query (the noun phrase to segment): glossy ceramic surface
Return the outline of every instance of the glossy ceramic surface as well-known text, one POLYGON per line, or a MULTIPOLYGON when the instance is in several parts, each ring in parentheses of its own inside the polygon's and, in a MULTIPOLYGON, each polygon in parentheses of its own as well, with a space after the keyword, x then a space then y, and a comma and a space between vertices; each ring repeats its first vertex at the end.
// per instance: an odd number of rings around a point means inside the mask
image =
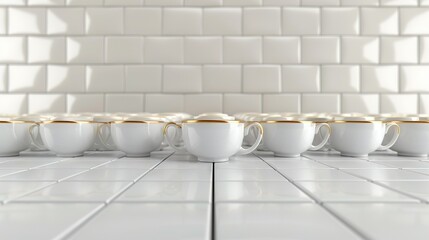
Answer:
POLYGON ((395 151, 400 155, 409 156, 427 156, 429 152, 429 123, 403 122, 397 122, 401 129, 401 133, 398 139, 395 144, 390 148, 395 151))
POLYGON ((31 140, 29 132, 29 128, 31 125, 31 123, 0 123, 0 157, 13 156, 19 155, 19 151, 20 152, 29 148, 31 144, 31 140))

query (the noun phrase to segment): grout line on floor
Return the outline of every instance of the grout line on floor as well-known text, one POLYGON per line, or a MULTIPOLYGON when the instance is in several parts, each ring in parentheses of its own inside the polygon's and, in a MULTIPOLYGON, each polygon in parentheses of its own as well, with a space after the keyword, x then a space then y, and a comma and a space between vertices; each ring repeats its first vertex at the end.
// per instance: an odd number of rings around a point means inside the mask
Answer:
POLYGON ((256 156, 267 164, 271 167, 278 173, 286 179, 293 185, 305 194, 311 199, 318 205, 326 211, 332 216, 340 222, 346 227, 358 236, 366 240, 372 240, 371 238, 356 228, 346 220, 340 216, 324 206, 320 200, 311 193, 281 172, 276 168, 262 158, 261 156, 254 154, 256 156))
POLYGON ((152 167, 152 168, 145 172, 124 188, 111 198, 111 199, 112 200, 107 203, 102 204, 101 207, 96 210, 85 216, 73 226, 68 229, 67 229, 54 238, 56 240, 60 240, 67 239, 77 232, 80 229, 87 223, 95 217, 111 203, 125 192, 137 182, 140 180, 150 172, 165 161, 175 153, 173 152, 152 167))

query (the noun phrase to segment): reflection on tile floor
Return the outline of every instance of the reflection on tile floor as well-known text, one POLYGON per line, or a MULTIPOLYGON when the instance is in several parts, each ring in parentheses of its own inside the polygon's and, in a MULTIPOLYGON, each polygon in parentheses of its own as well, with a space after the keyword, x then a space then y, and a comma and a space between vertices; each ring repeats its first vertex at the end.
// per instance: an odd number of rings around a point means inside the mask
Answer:
POLYGON ((1 239, 184 239, 215 239, 219 240, 234 239, 369 239, 373 240, 396 239, 426 239, 429 234, 429 162, 425 159, 399 157, 390 152, 378 153, 362 159, 343 157, 331 152, 327 153, 310 152, 299 158, 290 159, 273 157, 271 153, 257 153, 253 155, 234 157, 229 162, 213 164, 196 162, 195 157, 183 153, 157 152, 148 158, 126 158, 120 152, 90 152, 79 158, 57 158, 51 154, 26 152, 21 157, 0 159, 0 225, 1 239))

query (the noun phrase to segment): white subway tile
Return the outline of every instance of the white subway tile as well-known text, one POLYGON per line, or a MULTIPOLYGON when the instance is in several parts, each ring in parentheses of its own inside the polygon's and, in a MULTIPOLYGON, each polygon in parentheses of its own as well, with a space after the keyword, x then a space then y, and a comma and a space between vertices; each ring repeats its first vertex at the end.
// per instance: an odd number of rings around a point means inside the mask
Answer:
POLYGON ((374 114, 378 114, 379 112, 379 95, 377 94, 343 94, 342 97, 341 101, 342 107, 342 112, 345 113, 354 113, 359 112, 357 113, 374 114))
POLYGON ((377 6, 379 4, 379 0, 342 0, 342 5, 345 6, 377 6))
POLYGON ((104 0, 104 4, 110 6, 137 6, 142 4, 143 0, 104 0))
POLYGON ((417 114, 418 112, 418 99, 417 95, 411 94, 388 94, 384 95, 385 94, 381 95, 381 107, 380 112, 383 113, 394 113, 413 114, 417 114))
POLYGON ((103 37, 74 37, 70 38, 67 38, 67 62, 72 63, 102 63, 104 60, 104 42, 103 37))
POLYGON ((421 37, 420 40, 420 62, 423 63, 429 63, 429 37, 421 37))
POLYGON ((300 0, 264 0, 263 3, 263 5, 268 6, 299 6, 300 4, 300 0))
POLYGON ((242 10, 239 8, 205 8, 204 11, 203 28, 204 34, 209 35, 237 35, 241 34, 242 30, 241 23, 242 25, 242 10))
POLYGON ((162 8, 125 8, 125 33, 130 34, 156 35, 160 35, 162 32, 162 8))
POLYGON ((0 92, 8 91, 7 90, 7 83, 8 79, 7 66, 3 65, 0 65, 0 92))
POLYGON ((119 112, 143 112, 144 108, 144 101, 143 94, 106 94, 106 99, 105 106, 106 112, 112 112, 110 113, 119 112))
POLYGON ((63 37, 28 37, 28 63, 64 63, 66 59, 66 39, 63 37))
POLYGON ((65 0, 28 0, 27 4, 30 6, 38 5, 43 6, 58 6, 63 5, 65 4, 65 0))
POLYGON ((302 5, 306 6, 310 5, 311 6, 331 6, 340 5, 340 0, 301 0, 302 4, 302 5))
POLYGON ((401 92, 429 92, 429 66, 425 66, 421 65, 423 66, 401 66, 400 69, 401 75, 400 73, 401 85, 401 92))
POLYGON ((381 37, 381 63, 418 63, 418 37, 381 37))
POLYGON ((163 92, 202 92, 202 70, 200 66, 190 66, 192 65, 185 66, 181 66, 175 65, 177 66, 165 66, 163 76, 163 92))
POLYGON ((380 4, 384 6, 414 6, 418 5, 418 0, 380 0, 380 4))
POLYGON ((340 45, 339 37, 303 37, 301 42, 301 46, 302 62, 305 63, 339 63, 340 53, 339 49, 340 45))
POLYGON ((3 114, 11 114, 15 115, 27 113, 28 111, 28 103, 27 96, 24 94, 0 94, 0 113, 3 114))
POLYGON ((205 65, 203 68, 203 92, 216 92, 220 93, 227 92, 241 92, 242 78, 241 72, 242 72, 241 66, 237 65, 205 65))
POLYGON ((262 112, 261 97, 261 95, 257 94, 225 94, 223 99, 224 103, 224 112, 228 114, 232 114, 240 112, 262 112))
POLYGON ((222 37, 186 37, 185 40, 185 63, 222 63, 222 37))
POLYGON ((105 66, 88 66, 86 70, 86 88, 88 92, 122 92, 124 89, 124 66, 113 66, 107 65, 105 66))
POLYGON ((123 8, 86 8, 86 32, 89 34, 121 34, 123 31, 123 8), (114 21, 111 20, 114 19, 114 21))
POLYGON ((222 4, 222 0, 185 0, 185 5, 192 6, 221 6, 222 4))
POLYGON ((257 6, 262 5, 262 0, 223 0, 223 4, 226 6, 257 6))
POLYGON ((361 8, 361 34, 370 35, 394 35, 398 34, 398 16, 399 16, 397 8, 361 8))
POLYGON ((47 69, 47 92, 65 92, 63 93, 71 92, 85 92, 85 66, 74 65, 70 66, 64 65, 50 65, 47 69))
POLYGON ((42 92, 46 91, 46 67, 42 66, 34 65, 9 65, 9 92, 42 92))
POLYGON ((320 8, 306 8, 292 7, 290 8, 283 8, 283 34, 294 35, 305 35, 320 34, 320 8))
POLYGON ((103 4, 103 0, 67 0, 67 5, 78 6, 99 6, 103 4))
POLYGON ((195 115, 203 113, 212 112, 223 112, 223 99, 222 94, 193 94, 191 95, 185 95, 184 100, 184 104, 185 110, 183 110, 187 113, 195 115))
POLYGON ((322 92, 359 92, 360 85, 360 81, 359 66, 355 65, 337 65, 333 66, 322 66, 322 92))
POLYGON ((128 66, 125 68, 126 74, 126 84, 125 84, 127 92, 161 92, 162 88, 162 67, 155 65, 140 65, 134 66, 128 66))
POLYGON ((400 18, 401 34, 411 35, 418 34, 416 35, 425 34, 429 34, 429 30, 428 26, 429 20, 429 8, 401 8, 400 11, 400 18))
POLYGON ((424 114, 429 114, 429 94, 420 94, 419 102, 420 110, 419 108, 419 113, 424 114))
POLYGON ((67 96, 67 112, 72 113, 92 112, 99 113, 104 112, 104 98, 103 94, 70 94, 68 95, 67 96))
POLYGON ((342 59, 343 63, 379 63, 379 39, 376 37, 342 37, 342 59))
POLYGON ((42 34, 46 32, 46 10, 43 8, 9 8, 8 16, 9 18, 8 24, 9 34, 42 34))
POLYGON ((300 39, 297 37, 265 37, 263 40, 263 63, 277 63, 281 64, 290 63, 300 63, 300 39))
POLYGON ((340 98, 339 94, 304 94, 302 95, 301 106, 301 112, 306 113, 318 112, 335 113, 339 113, 340 111, 340 98))
POLYGON ((0 62, 5 63, 16 63, 25 62, 26 58, 26 41, 24 37, 0 37, 0 62))
POLYGON ((382 66, 361 66, 361 82, 362 92, 370 92, 374 93, 381 92, 398 92, 398 67, 394 65, 386 65, 382 66))
POLYGON ((106 37, 106 62, 111 63, 137 63, 142 62, 143 52, 143 39, 139 37, 106 37))
POLYGON ((224 63, 260 63, 262 60, 262 41, 260 37, 225 37, 224 40, 224 50, 223 48, 224 63))
POLYGON ((84 8, 50 8, 47 12, 47 23, 48 21, 47 30, 48 34, 84 34, 84 8))
POLYGON ((257 8, 244 8, 243 15, 243 33, 247 35, 279 35, 281 32, 281 9, 276 7, 269 7, 263 8, 259 7, 257 8))
POLYGON ((183 5, 183 0, 145 0, 144 3, 145 5, 152 6, 179 6, 183 5))
POLYGON ((160 112, 183 112, 184 110, 184 95, 166 94, 148 94, 146 95, 145 104, 145 111, 147 112, 151 112, 155 113, 160 112))
POLYGON ((283 66, 282 71, 282 92, 294 92, 298 93, 305 92, 320 92, 320 71, 319 66, 303 65, 298 65, 294 66, 283 66))
POLYGON ((66 112, 66 96, 62 94, 29 94, 28 98, 29 100, 28 113, 32 114, 47 113, 62 113, 66 112))
POLYGON ((144 61, 147 63, 183 63, 184 59, 184 42, 183 38, 179 37, 148 37, 143 41, 145 41, 144 48, 144 61))
POLYGON ((0 8, 0 34, 2 34, 6 33, 6 22, 7 24, 6 9, 4 8, 0 8))
POLYGON ((429 6, 429 0, 420 0, 420 5, 423 6, 429 6))
POLYGON ((250 65, 243 67, 243 92, 253 93, 262 92, 266 93, 267 92, 281 92, 281 82, 280 78, 281 72, 280 66, 270 65, 250 65))
POLYGON ((202 33, 202 9, 198 8, 165 8, 163 15, 163 33, 167 35, 190 35, 194 34, 197 35, 202 33))
POLYGON ((300 95, 298 94, 265 94, 263 97, 263 112, 269 113, 270 112, 296 112, 296 113, 300 112, 300 95))
POLYGON ((22 6, 26 4, 26 0, 0 0, 0 6, 22 6))
POLYGON ((355 35, 359 33, 359 12, 358 8, 352 8, 342 7, 340 8, 326 8, 322 9, 322 33, 325 34, 348 35, 355 35))

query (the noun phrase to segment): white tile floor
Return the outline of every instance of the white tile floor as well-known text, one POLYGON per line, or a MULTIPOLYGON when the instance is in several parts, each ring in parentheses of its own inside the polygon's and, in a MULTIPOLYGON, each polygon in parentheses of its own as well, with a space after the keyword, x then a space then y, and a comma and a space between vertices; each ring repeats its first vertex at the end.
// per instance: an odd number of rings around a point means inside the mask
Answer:
POLYGON ((194 156, 166 152, 155 152, 150 158, 125 158, 120 152, 89 152, 84 157, 69 159, 58 158, 48 153, 23 153, 21 157, 0 159, 0 239, 59 239, 173 239, 177 240, 210 239, 224 240, 229 239, 317 239, 342 240, 353 239, 378 240, 429 239, 429 159, 399 157, 390 152, 378 153, 362 159, 341 157, 335 153, 306 153, 303 157, 291 159, 273 157, 270 153, 260 152, 247 156, 233 157, 230 162, 214 164, 197 162, 194 156))

